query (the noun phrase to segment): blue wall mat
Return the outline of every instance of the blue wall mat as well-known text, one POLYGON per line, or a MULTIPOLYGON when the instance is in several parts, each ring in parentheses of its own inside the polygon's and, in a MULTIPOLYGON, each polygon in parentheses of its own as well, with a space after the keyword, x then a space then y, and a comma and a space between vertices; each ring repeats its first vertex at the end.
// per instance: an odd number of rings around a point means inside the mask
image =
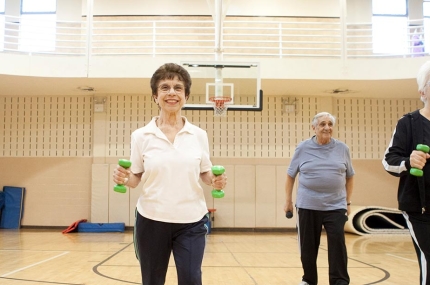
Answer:
POLYGON ((5 203, 2 212, 0 223, 0 228, 11 229, 19 229, 21 226, 21 222, 23 211, 23 204, 24 200, 25 188, 23 187, 3 186, 4 199, 5 203))
POLYGON ((4 192, 2 191, 0 191, 0 220, 1 222, 2 211, 4 207, 5 201, 4 192))
POLYGON ((125 228, 125 223, 88 223, 82 222, 84 223, 79 223, 78 226, 77 231, 80 232, 124 232, 125 228))

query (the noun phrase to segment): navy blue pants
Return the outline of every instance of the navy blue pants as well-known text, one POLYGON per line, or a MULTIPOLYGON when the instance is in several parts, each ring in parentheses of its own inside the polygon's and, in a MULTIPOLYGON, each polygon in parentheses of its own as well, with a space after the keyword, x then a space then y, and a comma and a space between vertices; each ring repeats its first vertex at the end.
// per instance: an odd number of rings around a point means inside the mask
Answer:
POLYGON ((317 259, 322 229, 323 226, 327 236, 328 252, 329 274, 329 285, 345 285, 349 284, 350 280, 347 270, 347 252, 345 243, 344 226, 347 219, 346 210, 342 209, 329 211, 321 211, 304 209, 298 208, 298 221, 299 243, 300 252, 302 265, 304 273, 302 279, 312 285, 318 285, 317 263, 317 259))
POLYGON ((143 285, 164 285, 171 253, 173 252, 178 278, 178 285, 202 285, 202 277, 201 268, 206 241, 208 215, 205 215, 199 222, 182 224, 178 223, 168 223, 151 220, 141 216, 136 210, 136 222, 134 230, 134 242, 136 254, 140 264, 143 285))
POLYGON ((406 212, 402 212, 404 217, 406 221, 411 235, 418 260, 420 268, 420 285, 430 285, 430 223, 430 214, 426 213, 425 214, 417 213, 406 212))

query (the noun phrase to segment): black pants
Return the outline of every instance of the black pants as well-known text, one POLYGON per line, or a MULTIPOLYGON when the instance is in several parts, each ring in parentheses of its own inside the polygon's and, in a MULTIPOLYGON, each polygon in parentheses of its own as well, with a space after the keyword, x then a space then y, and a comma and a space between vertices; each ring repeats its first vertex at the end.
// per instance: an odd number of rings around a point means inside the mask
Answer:
POLYGON ((417 256, 420 268, 420 285, 430 285, 430 214, 413 213, 409 212, 402 212, 408 226, 413 242, 417 256))
POLYGON ((208 220, 207 214, 198 222, 185 224, 160 222, 148 219, 142 216, 136 210, 136 222, 134 230, 134 242, 136 253, 140 263, 142 279, 142 285, 164 285, 171 253, 173 252, 178 278, 178 285, 202 285, 202 280, 201 268, 206 241, 207 228, 206 224, 208 220))
POLYGON ((318 285, 317 259, 322 229, 323 225, 326 232, 328 248, 329 280, 329 285, 347 285, 350 281, 347 269, 347 252, 345 243, 344 226, 347 219, 346 210, 342 209, 330 211, 319 211, 298 208, 298 221, 299 243, 300 252, 302 265, 304 272, 302 279, 311 285, 318 285))

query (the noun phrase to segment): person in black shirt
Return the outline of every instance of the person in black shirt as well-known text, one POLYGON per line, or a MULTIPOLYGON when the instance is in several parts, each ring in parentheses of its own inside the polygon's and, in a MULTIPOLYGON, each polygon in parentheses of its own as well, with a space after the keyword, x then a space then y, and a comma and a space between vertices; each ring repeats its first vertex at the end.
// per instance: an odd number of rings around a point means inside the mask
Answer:
POLYGON ((426 163, 430 156, 425 146, 423 150, 416 150, 419 144, 426 146, 430 145, 430 106, 429 102, 430 94, 430 61, 426 61, 420 69, 417 76, 418 89, 421 100, 424 104, 423 108, 404 115, 397 123, 392 137, 382 161, 385 170, 390 174, 400 178, 398 188, 398 207, 402 212, 411 235, 416 252, 420 268, 420 285, 430 285, 430 175, 430 164, 426 163), (411 173, 411 168, 415 169, 411 173))

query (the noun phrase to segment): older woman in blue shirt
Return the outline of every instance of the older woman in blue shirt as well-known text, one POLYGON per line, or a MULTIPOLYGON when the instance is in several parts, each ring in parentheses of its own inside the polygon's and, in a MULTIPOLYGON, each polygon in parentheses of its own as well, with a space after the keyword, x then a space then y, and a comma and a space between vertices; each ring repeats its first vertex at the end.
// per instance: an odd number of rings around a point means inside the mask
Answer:
POLYGON ((312 121, 312 129, 316 132, 314 136, 298 144, 287 172, 286 187, 286 197, 285 212, 293 211, 292 191, 296 176, 300 172, 296 203, 300 252, 302 265, 304 273, 300 285, 318 285, 317 258, 322 228, 326 231, 328 247, 329 275, 329 285, 348 285, 350 280, 347 268, 347 255, 344 232, 344 225, 347 220, 347 213, 352 195, 354 170, 351 161, 349 150, 346 144, 336 139, 332 138, 333 128, 335 124, 335 117, 329 113, 323 112, 315 115, 312 121))

